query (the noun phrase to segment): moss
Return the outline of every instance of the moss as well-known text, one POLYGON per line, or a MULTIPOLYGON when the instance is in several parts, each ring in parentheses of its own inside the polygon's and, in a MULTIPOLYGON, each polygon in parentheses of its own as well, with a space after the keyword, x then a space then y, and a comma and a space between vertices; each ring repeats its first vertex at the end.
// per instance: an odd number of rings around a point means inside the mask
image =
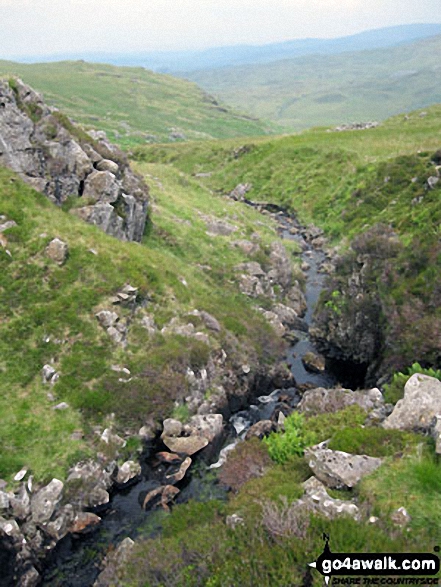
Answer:
POLYGON ((405 452, 416 448, 414 447, 421 443, 421 437, 415 434, 403 432, 398 430, 386 430, 382 428, 373 427, 357 428, 351 427, 337 430, 333 435, 329 445, 330 450, 338 450, 354 454, 366 454, 373 457, 401 456, 405 452))

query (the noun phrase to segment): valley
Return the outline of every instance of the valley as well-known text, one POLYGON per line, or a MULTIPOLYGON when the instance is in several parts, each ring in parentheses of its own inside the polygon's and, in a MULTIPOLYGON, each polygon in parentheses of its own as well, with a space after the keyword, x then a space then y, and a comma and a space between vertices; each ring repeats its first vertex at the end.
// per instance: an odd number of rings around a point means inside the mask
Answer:
MULTIPOLYGON (((255 125, 244 132, 224 124, 215 139, 149 144, 102 125, 128 152, 111 145, 105 134, 88 131, 49 107, 27 86, 9 77, 1 87, 0 136, 4 142, 0 156, 9 165, 0 169, 1 236, 0 321, 1 382, 0 531, 2 568, 7 585, 33 586, 160 587, 318 585, 321 579, 306 566, 321 553, 323 531, 330 535, 335 552, 430 552, 441 537, 439 494, 440 432, 438 422, 441 356, 440 272, 441 107, 437 105, 388 119, 374 129, 340 131, 315 129, 288 136, 263 136, 255 125), (329 470, 324 464, 331 456, 338 464, 329 470)), ((89 66, 77 63, 84 80, 89 66)))

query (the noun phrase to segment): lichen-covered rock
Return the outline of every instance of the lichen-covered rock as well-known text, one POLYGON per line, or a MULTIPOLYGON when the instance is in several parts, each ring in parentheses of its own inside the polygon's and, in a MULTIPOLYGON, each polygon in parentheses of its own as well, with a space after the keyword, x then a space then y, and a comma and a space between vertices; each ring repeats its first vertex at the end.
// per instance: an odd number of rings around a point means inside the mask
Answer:
POLYGON ((44 524, 48 522, 54 512, 57 505, 60 502, 64 485, 63 482, 57 479, 52 479, 52 481, 46 486, 41 489, 32 497, 31 504, 32 520, 37 524, 44 524))
POLYGON ((332 498, 328 493, 324 484, 315 477, 312 477, 302 484, 305 491, 305 496, 298 501, 303 504, 307 510, 316 512, 330 519, 334 519, 340 516, 349 516, 356 520, 360 520, 360 512, 358 507, 354 502, 332 498))
POLYGON ((60 265, 64 264, 67 258, 68 254, 68 246, 65 242, 58 238, 54 238, 49 244, 46 249, 46 255, 55 262, 60 265))
POLYGON ((428 429, 432 426, 434 418, 441 414, 441 381, 435 378, 426 375, 418 374, 413 374, 405 385, 403 399, 398 401, 392 413, 383 424, 384 428, 391 429, 409 430, 428 429))
POLYGON ((61 204, 70 196, 86 199, 86 206, 72 210, 77 215, 119 239, 140 241, 145 227, 148 205, 148 189, 143 180, 132 172, 123 153, 116 147, 110 144, 102 133, 85 133, 57 111, 50 109, 44 102, 42 96, 18 79, 12 81, 0 80, 0 164, 10 168, 35 189, 42 192, 54 203, 61 204))
POLYGON ((382 463, 382 459, 363 455, 354 455, 341 451, 335 451, 327 448, 328 443, 324 442, 310 448, 305 451, 305 457, 309 466, 317 478, 330 488, 352 488, 365 476, 376 470, 382 463))

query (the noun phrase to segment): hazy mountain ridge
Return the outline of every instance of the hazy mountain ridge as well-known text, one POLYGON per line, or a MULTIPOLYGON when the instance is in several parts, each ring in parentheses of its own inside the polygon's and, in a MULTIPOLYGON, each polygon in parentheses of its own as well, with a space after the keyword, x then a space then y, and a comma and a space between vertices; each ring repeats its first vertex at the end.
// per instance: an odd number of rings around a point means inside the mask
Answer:
MULTIPOLYGON (((441 24, 423 23, 382 28, 333 39, 317 38, 308 38, 258 45, 240 45, 216 47, 203 50, 185 51, 164 51, 117 53, 96 52, 66 53, 39 58, 38 61, 56 61, 77 59, 81 58, 89 62, 101 62, 115 65, 142 66, 159 72, 174 73, 256 63, 265 63, 307 55, 316 54, 328 55, 351 51, 367 50, 384 47, 391 47, 441 33, 441 24)), ((35 62, 36 58, 30 56, 18 61, 35 62)))
POLYGON ((239 105, 253 115, 272 120, 288 128, 300 129, 313 126, 337 124, 356 120, 383 119, 398 113, 424 107, 441 101, 441 83, 439 59, 441 48, 441 34, 421 41, 392 48, 367 51, 348 52, 343 55, 320 56, 316 55, 264 64, 226 68, 188 73, 188 77, 232 106, 239 105))

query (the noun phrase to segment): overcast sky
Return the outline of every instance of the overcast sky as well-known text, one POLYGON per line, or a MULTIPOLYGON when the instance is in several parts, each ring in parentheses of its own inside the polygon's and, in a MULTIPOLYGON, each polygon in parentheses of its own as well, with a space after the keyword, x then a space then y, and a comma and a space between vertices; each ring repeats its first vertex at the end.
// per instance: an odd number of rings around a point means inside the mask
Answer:
POLYGON ((258 44, 307 37, 337 37, 379 27, 420 22, 441 22, 441 0, 0 0, 0 57, 5 58, 34 55, 44 55, 63 52, 160 50, 201 48, 237 44, 258 44))

